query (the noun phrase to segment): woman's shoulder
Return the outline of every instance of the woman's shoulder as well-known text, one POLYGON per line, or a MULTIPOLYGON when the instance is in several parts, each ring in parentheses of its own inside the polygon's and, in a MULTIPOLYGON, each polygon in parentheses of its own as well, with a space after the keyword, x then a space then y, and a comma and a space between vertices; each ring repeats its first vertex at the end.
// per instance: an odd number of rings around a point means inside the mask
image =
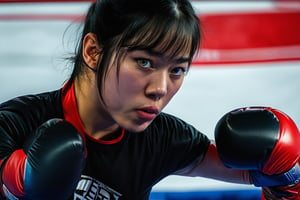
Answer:
POLYGON ((14 98, 0 104, 0 112, 18 113, 22 112, 27 113, 25 112, 32 113, 43 113, 47 115, 47 116, 51 115, 60 116, 62 115, 61 102, 61 89, 57 89, 59 90, 50 91, 36 94, 30 94, 17 97, 14 98))
POLYGON ((15 105, 16 106, 20 105, 24 105, 40 101, 52 101, 52 102, 60 99, 61 97, 61 89, 57 89, 59 90, 50 91, 36 94, 29 94, 21 96, 16 97, 6 101, 0 104, 0 106, 1 108, 15 105))
POLYGON ((184 120, 172 114, 162 112, 162 113, 159 114, 148 128, 150 132, 155 132, 159 134, 169 135, 169 137, 178 137, 179 135, 179 138, 185 137, 194 138, 203 137, 207 137, 191 124, 184 120))

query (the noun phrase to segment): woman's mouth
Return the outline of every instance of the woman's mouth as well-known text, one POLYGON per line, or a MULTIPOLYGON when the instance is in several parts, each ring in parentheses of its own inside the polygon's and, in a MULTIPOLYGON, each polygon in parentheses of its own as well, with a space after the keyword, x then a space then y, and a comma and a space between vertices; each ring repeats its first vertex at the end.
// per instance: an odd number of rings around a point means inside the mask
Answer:
POLYGON ((157 115, 159 113, 158 109, 157 109, 154 107, 145 107, 137 110, 138 118, 144 121, 150 121, 154 119, 157 115))

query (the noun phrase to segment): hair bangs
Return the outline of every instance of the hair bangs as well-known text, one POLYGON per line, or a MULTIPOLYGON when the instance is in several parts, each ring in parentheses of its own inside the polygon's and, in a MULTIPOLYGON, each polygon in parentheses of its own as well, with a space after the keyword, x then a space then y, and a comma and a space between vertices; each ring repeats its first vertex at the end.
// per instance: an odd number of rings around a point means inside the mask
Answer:
POLYGON ((167 18, 169 19, 163 20, 160 18, 153 17, 153 18, 145 23, 140 27, 136 29, 132 29, 127 35, 131 35, 131 37, 125 38, 122 46, 124 46, 131 50, 138 49, 151 49, 172 58, 179 56, 188 56, 192 59, 193 55, 198 48, 199 38, 199 31, 194 32, 196 27, 197 30, 197 26, 193 28, 193 25, 183 20, 173 19, 167 18))

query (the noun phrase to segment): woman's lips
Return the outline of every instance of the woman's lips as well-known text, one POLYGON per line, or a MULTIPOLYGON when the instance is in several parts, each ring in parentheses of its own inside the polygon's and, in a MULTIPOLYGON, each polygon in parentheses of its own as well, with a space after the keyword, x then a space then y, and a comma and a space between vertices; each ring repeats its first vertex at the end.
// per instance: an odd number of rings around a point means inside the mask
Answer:
POLYGON ((137 110, 138 118, 145 121, 150 121, 154 119, 157 115, 159 112, 157 108, 153 107, 145 107, 137 110))

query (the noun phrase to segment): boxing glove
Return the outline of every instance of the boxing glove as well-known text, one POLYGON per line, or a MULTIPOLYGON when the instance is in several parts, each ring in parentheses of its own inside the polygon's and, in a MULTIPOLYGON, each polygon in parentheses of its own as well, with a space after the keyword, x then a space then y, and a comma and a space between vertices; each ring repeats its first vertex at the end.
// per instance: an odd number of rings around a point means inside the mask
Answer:
POLYGON ((300 168, 298 163, 300 154, 300 136, 298 128, 291 118, 279 110, 267 107, 248 107, 234 110, 224 115, 218 122, 215 129, 215 140, 219 156, 225 166, 235 169, 244 169, 249 170, 254 185, 264 187, 264 198, 271 199, 278 199, 282 198, 289 199, 300 199, 300 168))
POLYGON ((23 148, 13 152, 5 162, 2 171, 3 192, 8 199, 41 200, 65 200, 72 195, 75 189, 81 175, 84 166, 86 153, 84 142, 77 130, 69 123, 61 119, 51 119, 40 126, 25 142, 23 148))

